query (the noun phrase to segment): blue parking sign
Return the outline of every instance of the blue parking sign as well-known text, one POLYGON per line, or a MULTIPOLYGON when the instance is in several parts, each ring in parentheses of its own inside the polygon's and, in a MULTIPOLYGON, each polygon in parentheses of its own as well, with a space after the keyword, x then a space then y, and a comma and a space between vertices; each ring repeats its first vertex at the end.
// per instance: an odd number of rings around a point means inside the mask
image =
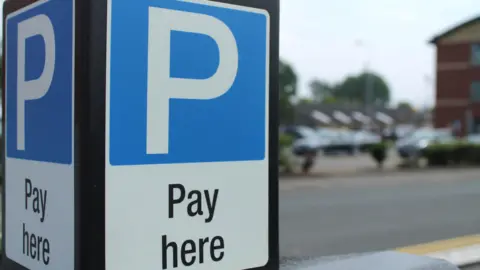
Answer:
POLYGON ((227 5, 213 5, 200 2, 169 0, 136 0, 134 5, 130 0, 111 0, 109 60, 107 66, 109 90, 107 96, 107 120, 109 127, 109 162, 113 165, 159 164, 264 160, 266 155, 268 113, 267 106, 268 102, 269 18, 268 13, 227 5))
POLYGON ((70 164, 72 160, 73 104, 73 1, 63 0, 51 0, 34 3, 26 9, 9 15, 6 21, 6 151, 7 157, 64 164, 70 164))
MULTIPOLYGON (((23 269, 56 269, 73 270, 75 265, 75 169, 73 164, 74 94, 74 41, 75 27, 74 0, 43 0, 28 4, 23 2, 24 7, 7 14, 5 22, 5 135, 6 157, 3 165, 5 182, 3 192, 4 203, 3 228, 5 260, 8 265, 12 261, 21 265, 23 269)), ((9 2, 5 2, 6 12, 10 11, 9 2)))

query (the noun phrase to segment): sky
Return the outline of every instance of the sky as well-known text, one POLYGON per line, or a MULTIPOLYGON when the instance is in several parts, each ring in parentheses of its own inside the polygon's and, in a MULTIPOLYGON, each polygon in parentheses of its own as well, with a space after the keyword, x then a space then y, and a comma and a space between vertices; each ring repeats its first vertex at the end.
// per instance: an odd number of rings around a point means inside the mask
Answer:
POLYGON ((361 72, 367 64, 371 70, 383 76, 391 90, 393 104, 402 101, 408 101, 416 107, 430 106, 434 105, 435 57, 435 47, 427 43, 432 37, 466 20, 480 15, 479 0, 463 0, 459 1, 447 0, 281 0, 280 21, 280 58, 293 66, 299 78, 299 90, 301 95, 309 95, 308 84, 314 77, 332 83, 342 80, 345 76, 361 72))

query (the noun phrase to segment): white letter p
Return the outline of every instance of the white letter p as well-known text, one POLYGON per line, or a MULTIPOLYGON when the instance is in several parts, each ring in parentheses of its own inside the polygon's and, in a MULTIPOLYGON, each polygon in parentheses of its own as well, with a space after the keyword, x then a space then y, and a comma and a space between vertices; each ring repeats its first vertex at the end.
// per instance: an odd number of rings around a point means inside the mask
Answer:
POLYGON ((55 38, 53 26, 50 19, 45 15, 38 15, 18 24, 18 37, 17 66, 17 150, 25 150, 25 102, 29 100, 41 99, 48 91, 53 78, 55 63, 55 38), (40 34, 45 43, 45 61, 42 73, 37 79, 26 81, 25 74, 26 65, 25 58, 26 53, 25 48, 26 39, 40 34))
POLYGON ((211 16, 201 14, 150 7, 149 12, 148 68, 147 111, 147 140, 146 153, 151 154, 168 154, 169 136, 169 102, 170 98, 187 99, 212 99, 220 96, 229 90, 235 79, 238 68, 238 49, 234 35, 225 23, 211 16), (217 44, 219 51, 219 63, 215 74, 206 79, 170 78, 170 37, 171 31, 178 31, 203 34, 212 38, 217 44))

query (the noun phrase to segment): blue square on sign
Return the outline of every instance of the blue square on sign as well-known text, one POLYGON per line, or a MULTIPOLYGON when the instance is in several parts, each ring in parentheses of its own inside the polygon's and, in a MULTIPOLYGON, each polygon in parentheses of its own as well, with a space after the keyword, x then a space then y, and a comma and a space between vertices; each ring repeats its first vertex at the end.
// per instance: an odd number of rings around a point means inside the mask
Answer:
POLYGON ((116 0, 111 1, 109 67, 109 119, 109 160, 112 165, 130 165, 263 160, 266 154, 268 115, 267 116, 269 43, 269 17, 267 11, 204 1, 200 3, 172 0, 116 0))
POLYGON ((6 157, 65 164, 72 164, 73 114, 73 41, 74 36, 73 25, 73 0, 50 0, 34 3, 7 16, 6 25, 6 129, 5 133, 6 145, 6 157))

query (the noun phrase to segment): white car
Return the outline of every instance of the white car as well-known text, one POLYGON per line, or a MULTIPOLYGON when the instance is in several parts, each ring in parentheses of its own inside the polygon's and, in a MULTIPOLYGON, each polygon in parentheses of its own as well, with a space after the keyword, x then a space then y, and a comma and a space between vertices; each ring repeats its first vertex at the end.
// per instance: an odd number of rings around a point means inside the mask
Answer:
POLYGON ((374 133, 365 130, 361 130, 354 133, 353 142, 354 144, 357 148, 358 149, 362 151, 367 150, 368 146, 376 144, 381 142, 382 140, 381 136, 374 133))
POLYGON ((309 127, 305 126, 294 126, 285 128, 282 132, 289 135, 293 137, 294 141, 292 147, 294 152, 299 155, 304 155, 301 153, 316 153, 320 147, 321 147, 322 143, 320 139, 315 132, 315 130, 309 127))
POLYGON ((450 129, 440 129, 422 128, 417 130, 410 135, 396 142, 396 146, 397 150, 399 156, 405 159, 409 159, 413 157, 419 157, 423 155, 426 148, 433 142, 446 143, 450 142, 455 141, 455 137, 451 133, 450 129))
POLYGON ((325 154, 336 153, 344 153, 353 154, 356 152, 354 131, 346 130, 331 130, 331 135, 327 145, 322 148, 325 154))
POLYGON ((471 143, 478 144, 480 144, 480 134, 471 134, 467 136, 467 141, 471 143))
POLYGON ((320 148, 322 149, 323 148, 331 144, 337 140, 339 135, 338 131, 330 128, 317 128, 316 131, 315 131, 319 139, 320 148))
POLYGON ((320 141, 317 135, 314 130, 308 127, 301 126, 292 127, 286 128, 283 132, 293 137, 294 139, 292 146, 284 149, 282 155, 286 157, 291 167, 290 169, 296 172, 308 172, 314 164, 317 153, 320 146, 320 141))
POLYGON ((294 149, 303 148, 308 148, 316 151, 321 148, 321 146, 325 143, 317 134, 313 128, 302 126, 298 126, 297 125, 296 130, 300 136, 300 137, 295 140, 293 145, 294 149))

